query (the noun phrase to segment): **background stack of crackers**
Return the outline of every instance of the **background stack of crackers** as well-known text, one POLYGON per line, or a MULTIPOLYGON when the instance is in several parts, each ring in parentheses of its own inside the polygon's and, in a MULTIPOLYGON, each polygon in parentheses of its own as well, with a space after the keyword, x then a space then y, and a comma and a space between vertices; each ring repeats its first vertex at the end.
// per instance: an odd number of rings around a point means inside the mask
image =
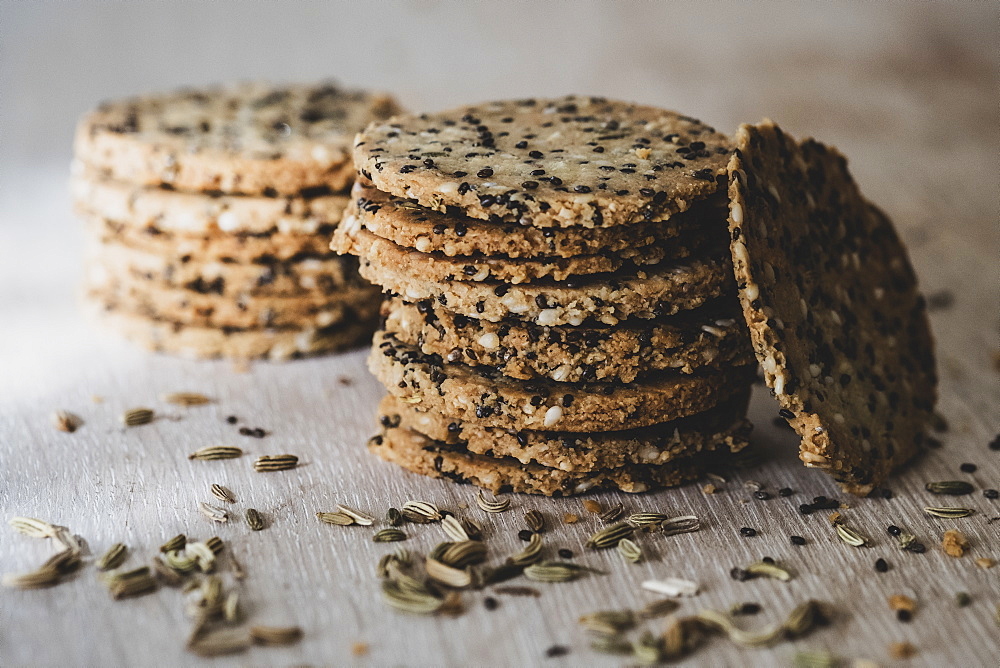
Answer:
POLYGON ((390 97, 329 85, 276 87, 259 83, 133 98, 103 105, 80 120, 76 137, 72 189, 75 208, 85 220, 88 243, 86 294, 107 324, 148 348, 197 357, 265 358, 282 359, 337 350, 368 340, 377 318, 378 291, 358 276, 356 260, 333 255, 327 244, 347 205, 354 174, 349 150, 355 133, 373 120, 384 119, 399 109, 390 97))
POLYGON ((334 233, 334 249, 361 257, 360 274, 382 287, 387 296, 369 367, 390 392, 381 406, 382 431, 369 445, 376 454, 415 472, 470 482, 491 490, 568 496, 601 487, 637 492, 689 482, 746 446, 749 427, 744 415, 755 365, 738 305, 727 236, 726 167, 731 148, 726 137, 694 119, 658 109, 593 98, 501 102, 430 115, 397 117, 368 127, 355 144, 355 163, 360 175, 343 225, 334 233))

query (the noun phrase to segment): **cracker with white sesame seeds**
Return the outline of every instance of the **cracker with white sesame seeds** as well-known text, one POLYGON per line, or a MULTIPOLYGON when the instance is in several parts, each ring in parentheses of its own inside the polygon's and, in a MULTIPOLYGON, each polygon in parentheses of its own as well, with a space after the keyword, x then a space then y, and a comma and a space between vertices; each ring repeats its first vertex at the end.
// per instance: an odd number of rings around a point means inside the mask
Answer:
POLYGON ((696 480, 707 470, 714 470, 729 460, 722 452, 712 452, 679 459, 663 465, 626 465, 618 468, 589 472, 566 471, 534 464, 524 464, 513 458, 500 459, 473 454, 461 448, 433 440, 415 431, 401 428, 388 428, 369 441, 369 450, 384 460, 395 464, 411 472, 431 477, 446 478, 459 483, 469 483, 496 493, 512 492, 558 497, 578 495, 602 489, 615 489, 631 493, 640 493, 662 488, 678 486, 696 480))
POLYGON ((755 373, 752 367, 706 366, 694 374, 667 372, 637 383, 560 383, 548 380, 522 381, 507 378, 492 369, 444 363, 439 355, 426 355, 382 330, 376 332, 368 362, 369 369, 392 394, 405 403, 418 404, 422 410, 435 410, 449 417, 488 427, 567 432, 607 431, 642 427, 683 417, 707 410, 744 389, 755 373))
POLYGON ((121 310, 146 316, 154 320, 163 320, 203 327, 234 327, 241 328, 298 326, 324 327, 350 317, 375 322, 379 309, 379 291, 373 286, 367 285, 345 288, 330 296, 318 294, 295 297, 203 294, 181 288, 163 287, 147 281, 139 281, 126 277, 113 280, 98 290, 87 290, 87 299, 114 304, 121 310))
POLYGON ((284 261, 264 261, 256 263, 239 263, 184 254, 158 254, 107 240, 102 243, 93 243, 88 247, 85 283, 91 288, 100 289, 116 278, 143 281, 163 287, 189 290, 196 293, 237 296, 296 296, 324 294, 332 297, 347 288, 367 284, 357 274, 357 260, 352 257, 339 257, 328 253, 317 257, 294 257, 284 261))
POLYGON ((532 321, 540 325, 580 325, 597 322, 612 325, 629 318, 652 319, 694 308, 733 290, 731 262, 728 252, 721 250, 709 255, 690 258, 682 262, 666 262, 652 268, 588 276, 558 282, 549 280, 515 285, 497 281, 439 281, 399 270, 390 263, 380 262, 378 257, 361 258, 359 270, 361 276, 382 287, 384 292, 400 295, 408 301, 433 300, 455 313, 495 322, 511 317, 532 321))
POLYGON ((748 387, 745 391, 702 413, 668 422, 630 430, 586 433, 517 431, 483 427, 473 422, 453 420, 433 411, 421 411, 420 406, 403 403, 391 395, 384 397, 379 409, 383 426, 411 429, 443 443, 462 446, 470 453, 499 458, 513 458, 523 464, 535 464, 572 472, 592 472, 635 464, 646 465, 660 465, 696 454, 710 451, 738 452, 747 446, 751 427, 745 416, 749 393, 748 387))
POLYGON ((754 360, 744 321, 734 297, 713 303, 666 318, 649 321, 625 321, 616 326, 546 327, 511 318, 496 323, 455 314, 429 300, 410 304, 397 297, 390 297, 382 307, 383 327, 403 342, 418 347, 424 354, 435 354, 450 362, 490 367, 511 378, 526 380, 546 378, 559 382, 571 382, 615 380, 630 382, 659 371, 670 370, 689 374, 706 365, 746 365, 754 360))
POLYGON ((742 305, 757 356, 785 417, 802 438, 799 457, 808 466, 827 470, 849 493, 865 494, 883 483, 889 474, 917 454, 933 410, 936 394, 936 376, 932 342, 925 305, 903 245, 888 218, 861 195, 841 154, 811 139, 798 143, 768 120, 756 126, 743 125, 735 138, 738 148, 730 164, 731 247, 742 305))
POLYGON ((172 93, 142 96, 105 103, 82 118, 77 128, 74 147, 76 158, 102 176, 132 183, 169 186, 178 190, 257 195, 316 195, 345 190, 354 179, 351 151, 353 136, 369 122, 384 119, 400 110, 390 96, 340 88, 332 84, 276 86, 262 83, 248 83, 231 86, 181 90, 172 93))
POLYGON ((262 359, 279 361, 334 352, 367 345, 375 323, 345 316, 343 320, 324 327, 283 327, 261 328, 201 327, 163 320, 155 320, 118 309, 112 304, 91 303, 89 309, 100 324, 148 350, 169 353, 193 359, 224 358, 241 360, 262 359))
POLYGON ((279 247, 278 243, 270 243, 271 235, 293 235, 328 237, 341 219, 351 197, 347 193, 306 197, 272 197, 185 192, 151 186, 138 185, 105 179, 91 173, 80 163, 75 163, 70 185, 75 210, 83 217, 108 221, 155 239, 169 235, 205 237, 214 242, 263 240, 268 246, 279 247))
POLYGON ((374 122, 357 137, 354 153, 357 170, 378 189, 444 213, 455 208, 474 219, 517 222, 538 227, 608 227, 666 219, 720 190, 731 148, 728 138, 695 119, 657 108, 593 97, 571 96, 558 99, 500 101, 429 114, 397 116, 383 122, 374 122))
POLYGON ((329 245, 329 235, 333 232, 332 228, 313 233, 232 234, 219 231, 200 233, 163 232, 155 228, 138 227, 88 215, 80 215, 85 227, 86 238, 104 243, 123 245, 143 252, 162 256, 183 257, 195 257, 204 263, 251 264, 267 264, 277 262, 294 261, 298 258, 330 256, 329 245))
MULTIPOLYGON (((706 218, 724 219, 725 212, 716 212, 715 200, 703 202, 690 211, 672 216, 666 221, 646 222, 611 228, 540 228, 507 222, 499 224, 459 215, 438 213, 401 198, 384 193, 358 180, 352 191, 353 204, 344 215, 345 225, 358 226, 404 247, 447 256, 502 256, 510 258, 537 257, 564 258, 608 252, 637 251, 652 244, 666 242, 685 232, 703 231, 706 218)), ((720 192, 718 206, 725 207, 727 201, 720 192)))
POLYGON ((346 225, 339 228, 334 237, 333 247, 338 251, 355 255, 376 266, 391 267, 398 272, 421 276, 424 280, 441 282, 498 281, 515 285, 547 279, 558 283, 591 275, 642 270, 651 271, 665 261, 679 261, 692 256, 708 245, 702 239, 691 237, 675 239, 666 244, 657 244, 638 249, 616 253, 610 252, 566 258, 509 258, 501 256, 445 256, 402 247, 363 228, 346 225))

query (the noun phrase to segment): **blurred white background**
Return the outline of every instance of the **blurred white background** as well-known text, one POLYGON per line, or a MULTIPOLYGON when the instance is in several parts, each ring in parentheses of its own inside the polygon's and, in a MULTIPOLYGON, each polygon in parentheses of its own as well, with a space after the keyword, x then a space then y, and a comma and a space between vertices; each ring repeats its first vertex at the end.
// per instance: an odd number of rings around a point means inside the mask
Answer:
MULTIPOLYGON (((726 131, 769 115, 797 135, 811 134, 843 149, 866 193, 892 213, 911 241, 940 223, 933 211, 954 211, 950 226, 997 216, 995 197, 966 197, 971 189, 995 189, 999 121, 1000 53, 996 44, 1000 3, 988 0, 959 2, 701 1, 446 2, 442 1, 312 2, 89 2, 0 0, 0 368, 17 369, 30 381, 40 361, 22 352, 27 341, 53 365, 67 346, 65 328, 80 260, 80 236, 65 191, 75 119, 103 99, 177 87, 240 79, 303 81, 331 77, 344 83, 391 90, 411 109, 434 109, 500 97, 599 94, 665 106, 700 118, 726 131)), ((970 226, 971 242, 997 245, 987 226, 970 226)))

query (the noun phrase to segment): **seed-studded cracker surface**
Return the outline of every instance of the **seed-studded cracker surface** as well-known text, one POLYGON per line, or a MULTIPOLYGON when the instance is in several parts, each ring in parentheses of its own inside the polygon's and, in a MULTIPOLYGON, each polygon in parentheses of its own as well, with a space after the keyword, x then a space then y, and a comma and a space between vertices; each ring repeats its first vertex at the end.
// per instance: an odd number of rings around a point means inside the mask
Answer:
POLYGON ((384 119, 400 110, 390 96, 346 89, 331 84, 276 86, 252 82, 235 86, 184 90, 161 95, 150 95, 105 103, 81 119, 75 138, 75 156, 104 177, 150 185, 164 184, 179 190, 227 192, 231 194, 311 196, 344 190, 355 180, 350 150, 355 133, 371 121, 384 119))
POLYGON ((768 120, 756 126, 743 125, 736 136, 737 151, 730 163, 730 216, 731 246, 741 301, 756 353, 786 419, 802 438, 799 456, 807 466, 825 469, 850 493, 866 494, 918 451, 935 402, 936 378, 932 341, 925 306, 905 250, 888 217, 863 198, 847 169, 846 161, 838 152, 813 140, 797 142, 768 120))
POLYGON ((507 492, 534 494, 556 497, 577 495, 601 489, 615 489, 631 493, 639 493, 661 488, 678 486, 695 480, 705 472, 725 465, 729 458, 722 452, 703 453, 659 465, 627 465, 617 468, 591 472, 566 471, 534 464, 523 464, 512 458, 493 458, 470 453, 462 448, 431 439, 413 430, 397 427, 387 429, 369 441, 369 450, 384 460, 398 465, 414 473, 476 485, 496 493, 507 492))
POLYGON ((410 200, 430 209, 447 212, 451 206, 474 218, 499 221, 516 221, 540 227, 603 227, 665 219, 719 190, 717 178, 723 176, 731 147, 727 137, 695 119, 665 110, 595 97, 569 96, 561 99, 500 101, 432 114, 400 116, 370 126, 357 137, 354 154, 358 170, 380 190, 410 200))
POLYGON ((749 367, 705 367, 695 374, 666 373, 637 383, 560 383, 546 380, 525 382, 509 379, 491 369, 444 363, 440 356, 424 354, 383 331, 377 331, 369 358, 369 369, 394 396, 405 403, 415 404, 426 410, 436 410, 452 418, 490 427, 566 432, 606 431, 642 427, 706 411, 744 389, 754 371, 749 367))
POLYGON ((616 381, 629 382, 667 369, 692 374, 702 367, 729 364, 743 366, 754 360, 745 325, 734 297, 653 321, 629 320, 614 326, 572 327, 546 327, 516 319, 507 319, 496 323, 455 314, 429 300, 416 303, 405 302, 397 297, 390 298, 382 305, 383 327, 402 341, 419 348, 424 354, 437 354, 449 362, 491 367, 508 377, 525 380, 548 378, 557 382, 616 381))
POLYGON ((619 468, 630 464, 659 465, 701 453, 715 450, 737 452, 747 446, 751 424, 744 418, 750 389, 702 413, 672 421, 632 430, 587 433, 520 431, 483 427, 473 422, 455 421, 434 411, 422 412, 418 405, 408 405, 388 394, 379 406, 383 427, 401 426, 448 444, 462 446, 471 453, 500 458, 513 458, 524 464, 536 464, 565 471, 588 472, 619 468))
MULTIPOLYGON (((612 228, 539 228, 514 222, 496 223, 460 215, 439 213, 365 185, 359 180, 354 186, 351 194, 353 204, 345 214, 345 227, 358 226, 404 247, 451 256, 503 256, 511 258, 553 257, 565 258, 608 252, 615 253, 627 250, 640 252, 643 247, 672 239, 685 232, 698 234, 724 218, 728 199, 721 194, 687 212, 675 215, 665 221, 646 222, 612 228)), ((340 249, 336 238, 332 247, 340 252, 347 252, 346 248, 340 249)))

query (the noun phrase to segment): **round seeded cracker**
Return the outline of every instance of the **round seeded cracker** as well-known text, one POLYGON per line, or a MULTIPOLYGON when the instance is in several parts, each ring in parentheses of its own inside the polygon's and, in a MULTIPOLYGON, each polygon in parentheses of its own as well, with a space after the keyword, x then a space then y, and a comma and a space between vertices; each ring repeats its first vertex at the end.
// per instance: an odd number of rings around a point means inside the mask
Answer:
POLYGON ((744 315, 750 327, 755 352, 786 419, 801 436, 800 457, 807 466, 827 470, 849 493, 867 494, 918 451, 935 402, 936 372, 926 308, 905 250, 888 217, 863 198, 848 171, 846 161, 838 152, 813 140, 797 142, 768 120, 756 126, 742 125, 736 137, 738 149, 730 163, 731 247, 744 315))
POLYGON ((716 179, 724 175, 730 149, 728 138, 695 119, 665 110, 595 97, 570 96, 559 99, 500 101, 431 114, 400 116, 369 126, 356 140, 354 155, 357 169, 380 190, 436 211, 447 212, 451 206, 474 218, 498 221, 517 221, 539 227, 607 227, 653 220, 663 220, 721 189, 716 179))

